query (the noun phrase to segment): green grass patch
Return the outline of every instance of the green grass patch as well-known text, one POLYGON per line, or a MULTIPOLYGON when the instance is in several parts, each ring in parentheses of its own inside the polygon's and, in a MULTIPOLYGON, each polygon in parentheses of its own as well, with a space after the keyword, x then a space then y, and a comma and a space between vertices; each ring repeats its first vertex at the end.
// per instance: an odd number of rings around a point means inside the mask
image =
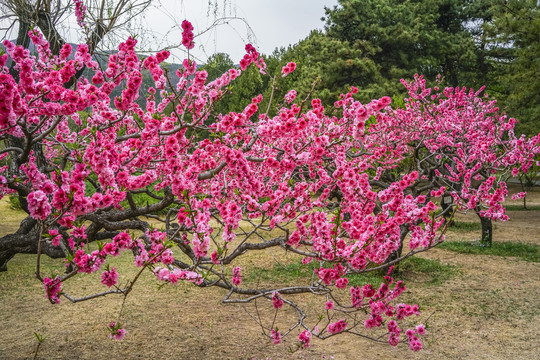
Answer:
POLYGON ((461 241, 446 241, 439 245, 439 248, 466 254, 490 255, 508 257, 518 257, 524 260, 534 262, 540 262, 540 246, 516 242, 494 242, 491 247, 480 246, 480 244, 461 241))
POLYGON ((348 276, 349 282, 348 286, 362 286, 366 284, 371 284, 375 287, 378 288, 383 281, 384 281, 384 277, 381 273, 377 271, 361 274, 349 274, 348 276))
POLYGON ((516 205, 518 204, 512 204, 510 205, 506 205, 504 206, 507 211, 539 211, 540 209, 540 205, 527 205, 527 208, 524 208, 522 204, 516 205))
POLYGON ((467 232, 480 231, 481 229, 481 224, 478 222, 470 222, 454 221, 452 225, 450 225, 448 229, 449 231, 460 232, 467 232))
MULTIPOLYGON (((455 275, 458 271, 454 266, 442 264, 437 260, 433 260, 416 257, 410 257, 399 263, 399 272, 395 279, 414 279, 421 275, 423 282, 429 285, 439 285, 455 275)), ((244 277, 244 281, 249 283, 268 282, 287 284, 296 282, 300 279, 304 279, 306 283, 310 282, 315 266, 318 266, 318 262, 313 262, 307 265, 303 265, 300 260, 299 261, 284 265, 275 263, 272 268, 260 268, 252 269, 244 277)), ((384 274, 380 271, 373 271, 368 273, 352 274, 347 275, 349 282, 348 286, 362 286, 369 283, 377 288, 384 280, 384 274)))
POLYGON ((455 275, 459 273, 459 269, 451 265, 443 264, 437 260, 428 259, 417 257, 409 257, 401 262, 399 265, 399 269, 406 279, 414 279, 419 276, 426 277, 424 283, 428 285, 440 285, 455 275))
POLYGON ((12 210, 22 210, 19 199, 20 198, 16 195, 11 194, 8 198, 9 202, 9 208, 12 210))
MULTIPOLYGON (((300 279, 304 279, 307 284, 313 275, 315 267, 319 268, 319 263, 314 261, 304 266, 300 260, 289 264, 281 264, 275 263, 272 268, 260 268, 252 269, 243 279, 251 284, 259 281, 264 282, 271 282, 287 284, 296 282, 300 279)), ((384 279, 380 272, 375 271, 363 274, 348 274, 349 286, 362 286, 368 283, 378 286, 384 279)))

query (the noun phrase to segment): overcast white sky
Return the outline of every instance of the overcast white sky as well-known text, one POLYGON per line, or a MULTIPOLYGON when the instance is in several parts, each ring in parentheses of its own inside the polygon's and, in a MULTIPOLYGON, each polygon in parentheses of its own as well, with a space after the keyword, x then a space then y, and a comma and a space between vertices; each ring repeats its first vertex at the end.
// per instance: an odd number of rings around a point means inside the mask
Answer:
MULTIPOLYGON (((185 19, 191 21, 195 29, 195 34, 201 33, 209 28, 217 17, 237 17, 246 20, 234 19, 227 20, 229 24, 224 24, 214 27, 195 39, 196 45, 192 51, 194 56, 204 61, 212 54, 218 52, 225 52, 229 54, 234 62, 238 62, 244 54, 244 47, 245 43, 252 43, 261 53, 270 54, 277 47, 284 47, 296 43, 307 36, 312 29, 322 29, 324 24, 320 19, 324 16, 324 7, 332 7, 337 4, 337 0, 161 0, 145 14, 145 22, 157 35, 153 48, 165 47, 174 44, 179 44, 181 40, 181 31, 174 24, 179 24, 185 19), (217 3, 217 9, 212 6, 217 3)), ((173 50, 175 57, 181 57, 182 53, 173 50)))
MULTIPOLYGON (((180 24, 185 19, 191 21, 195 29, 195 48, 191 50, 191 54, 200 61, 205 62, 209 56, 217 52, 224 52, 229 54, 234 62, 238 63, 245 53, 244 45, 251 42, 261 53, 271 54, 275 48, 284 47, 296 43, 307 36, 314 29, 322 29, 324 24, 321 20, 325 13, 324 7, 333 8, 339 0, 152 0, 150 7, 144 14, 136 17, 133 23, 122 27, 122 31, 115 32, 109 42, 104 39, 102 43, 103 48, 116 48, 119 41, 123 41, 130 35, 137 35, 140 41, 136 51, 143 52, 148 50, 155 51, 181 44, 181 33, 180 24), (217 19, 222 19, 217 26, 212 26, 217 19)), ((85 40, 84 35, 76 24, 74 16, 70 15, 62 20, 62 26, 58 29, 69 42, 77 43, 85 40)), ((176 49, 172 48, 173 62, 180 62, 185 56, 181 46, 176 49)), ((16 39, 17 30, 16 26, 7 31, 0 31, 1 38, 16 39)), ((0 22, 1 27, 7 27, 11 22, 7 19, 0 22)))

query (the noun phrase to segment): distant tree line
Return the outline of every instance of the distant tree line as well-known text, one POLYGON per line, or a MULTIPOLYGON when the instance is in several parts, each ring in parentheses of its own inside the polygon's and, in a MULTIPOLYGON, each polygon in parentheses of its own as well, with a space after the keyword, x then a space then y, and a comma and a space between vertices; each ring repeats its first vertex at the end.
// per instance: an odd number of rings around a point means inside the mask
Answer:
MULTIPOLYGON (((267 59, 268 69, 279 76, 282 63, 295 60, 299 66, 293 75, 281 81, 277 94, 282 95, 294 84, 299 96, 306 96, 318 81, 313 93, 327 104, 334 102, 346 86, 357 86, 361 89, 358 95, 365 102, 386 94, 405 95, 399 79, 411 79, 417 72, 434 81, 440 74, 443 86, 463 86, 476 88, 486 84, 486 92, 497 99, 503 110, 519 121, 516 132, 530 134, 538 133, 540 121, 540 27, 539 4, 534 0, 340 0, 337 6, 326 10, 324 31, 316 30, 295 45, 275 50, 267 59)), ((271 83, 252 69, 249 75, 243 78, 242 91, 258 91, 269 96, 271 83)), ((213 79, 234 64, 228 55, 220 53, 210 57, 205 67, 213 79)), ((241 111, 246 104, 241 104, 230 98, 215 111, 241 111)), ((235 92, 235 97, 246 100, 246 95, 235 92)))

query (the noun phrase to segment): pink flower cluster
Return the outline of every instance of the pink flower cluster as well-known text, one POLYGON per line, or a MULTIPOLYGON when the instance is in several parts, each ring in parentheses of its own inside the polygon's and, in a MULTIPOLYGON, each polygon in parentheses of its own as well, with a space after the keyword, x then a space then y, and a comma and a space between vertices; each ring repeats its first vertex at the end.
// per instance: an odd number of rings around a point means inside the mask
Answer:
POLYGON ((79 27, 84 28, 87 26, 84 22, 84 18, 86 11, 86 7, 83 2, 82 0, 74 0, 75 6, 75 14, 79 27))
POLYGON ((48 231, 48 235, 45 235, 45 236, 50 238, 53 246, 59 246, 62 239, 62 236, 57 229, 51 229, 48 231))
MULTIPOLYGON (((105 264, 107 256, 111 255, 114 257, 118 256, 122 251, 139 247, 144 249, 144 246, 140 240, 134 241, 126 232, 122 232, 114 237, 112 242, 106 243, 101 246, 99 250, 95 250, 90 253, 86 253, 82 242, 87 236, 85 226, 75 227, 71 224, 69 225, 74 228, 68 240, 71 249, 75 251, 73 258, 65 263, 67 265, 71 263, 77 266, 78 273, 93 273, 99 270, 105 264), (76 248, 80 242, 80 248, 76 248)), ((119 276, 115 267, 102 273, 101 282, 109 287, 116 285, 118 277, 119 276)), ((50 233, 54 234, 56 230, 51 230, 50 233)))
POLYGON ((106 271, 103 272, 101 278, 102 278, 101 282, 109 288, 117 284, 117 279, 118 281, 119 275, 117 271, 116 272, 116 267, 112 267, 110 270, 106 271))
POLYGON ((285 96, 285 100, 289 103, 291 103, 296 98, 297 92, 294 90, 290 90, 285 96))
POLYGON ((241 267, 235 267, 233 268, 233 272, 232 281, 233 285, 238 286, 241 284, 241 267))
POLYGON ((289 62, 287 65, 282 68, 282 76, 284 77, 288 75, 288 74, 293 72, 296 68, 296 63, 292 62, 289 62))
POLYGON ((271 333, 271 337, 273 342, 273 344, 277 344, 281 343, 282 337, 281 332, 275 329, 272 329, 271 333))
POLYGON ((388 343, 392 346, 397 346, 400 340, 400 334, 402 330, 399 328, 397 322, 394 320, 390 320, 387 326, 389 334, 388 335, 388 343))
POLYGON ((43 191, 39 190, 30 193, 27 197, 28 204, 28 208, 30 215, 36 219, 41 220, 46 220, 51 213, 51 205, 47 196, 43 191))
POLYGON ((203 280, 201 275, 195 272, 191 271, 184 271, 179 269, 175 269, 171 271, 165 268, 157 267, 155 268, 154 273, 159 280, 168 282, 174 285, 178 283, 179 280, 185 280, 193 283, 198 285, 202 283, 203 280))
POLYGON ((246 70, 249 65, 253 63, 259 68, 263 74, 266 67, 264 60, 257 51, 250 43, 245 46, 246 53, 240 61, 239 63, 242 71, 246 70))
POLYGON ((278 292, 273 292, 272 297, 272 302, 273 306, 275 309, 279 309, 283 306, 284 302, 281 298, 280 293, 278 292))
POLYGON ((327 301, 325 304, 325 309, 328 310, 333 310, 334 308, 334 302, 330 301, 327 301))
POLYGON ((511 198, 512 200, 516 200, 525 198, 525 197, 527 193, 525 192, 518 192, 520 193, 513 194, 511 198))
MULTIPOLYGON (((326 268, 314 269, 315 273, 326 285, 330 285, 332 282, 336 281, 336 287, 337 285, 337 281, 341 279, 341 278, 345 273, 345 268, 339 263, 332 268, 326 268)), ((340 288, 342 288, 346 286, 346 285, 340 288)))
POLYGON ((423 346, 422 344, 416 335, 424 335, 425 333, 425 326, 421 324, 416 326, 415 330, 411 329, 407 329, 405 333, 408 339, 410 349, 415 352, 418 351, 422 350, 423 346))
POLYGON ((43 284, 45 288, 47 297, 50 301, 51 303, 56 304, 60 303, 59 295, 60 297, 62 290, 62 284, 59 276, 57 276, 53 279, 54 278, 45 277, 43 280, 43 284))
POLYGON ((310 340, 312 336, 312 334, 310 331, 306 330, 304 330, 304 331, 300 333, 298 338, 303 347, 309 347, 310 343, 310 340))
POLYGON ((399 320, 412 315, 420 315, 419 309, 418 305, 400 304, 399 303, 396 307, 396 318, 399 320))
POLYGON ((192 241, 194 254, 198 258, 200 258, 207 255, 210 244, 210 238, 209 234, 206 233, 202 235, 195 233, 192 241))
POLYGON ((194 36, 193 31, 194 29, 192 25, 188 20, 184 20, 181 25, 182 31, 182 45, 186 47, 188 50, 193 48, 194 46, 194 41, 193 43, 194 36))
POLYGON ((239 223, 242 218, 242 210, 240 206, 236 202, 232 201, 228 201, 217 206, 217 207, 224 222, 233 229, 238 227, 239 223))
MULTIPOLYGON (((42 34, 36 30, 31 30, 27 33, 36 47, 40 60, 44 61, 51 56, 50 45, 42 34)), ((33 83, 33 79, 29 75, 32 73, 28 67, 24 68, 24 64, 21 68, 21 73, 25 78, 23 81, 28 85, 33 83)), ((31 66, 31 61, 25 63, 31 66)))
POLYGON ((166 83, 166 79, 164 75, 164 71, 159 65, 170 57, 170 52, 166 50, 159 51, 155 56, 150 56, 146 58, 143 62, 143 66, 148 70, 150 70, 152 78, 154 81, 157 89, 164 89, 166 83))
POLYGON ((125 336, 127 331, 123 328, 122 328, 120 324, 116 322, 113 322, 109 323, 108 328, 110 332, 109 337, 112 339, 121 341, 125 336))
POLYGON ((340 319, 340 320, 334 323, 329 324, 328 327, 328 331, 330 334, 334 334, 334 335, 344 331, 347 326, 347 322, 343 319, 340 319))

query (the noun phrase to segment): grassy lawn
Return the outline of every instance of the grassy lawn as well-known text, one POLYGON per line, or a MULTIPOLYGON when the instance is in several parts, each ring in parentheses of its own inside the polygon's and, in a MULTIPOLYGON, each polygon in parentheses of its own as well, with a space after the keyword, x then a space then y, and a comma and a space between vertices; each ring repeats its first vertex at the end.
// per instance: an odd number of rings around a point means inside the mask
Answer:
POLYGON ((439 247, 443 249, 457 252, 463 254, 488 255, 507 257, 517 257, 527 261, 540 262, 540 246, 516 242, 500 242, 494 241, 491 247, 481 246, 478 242, 455 241, 444 241, 439 247))

